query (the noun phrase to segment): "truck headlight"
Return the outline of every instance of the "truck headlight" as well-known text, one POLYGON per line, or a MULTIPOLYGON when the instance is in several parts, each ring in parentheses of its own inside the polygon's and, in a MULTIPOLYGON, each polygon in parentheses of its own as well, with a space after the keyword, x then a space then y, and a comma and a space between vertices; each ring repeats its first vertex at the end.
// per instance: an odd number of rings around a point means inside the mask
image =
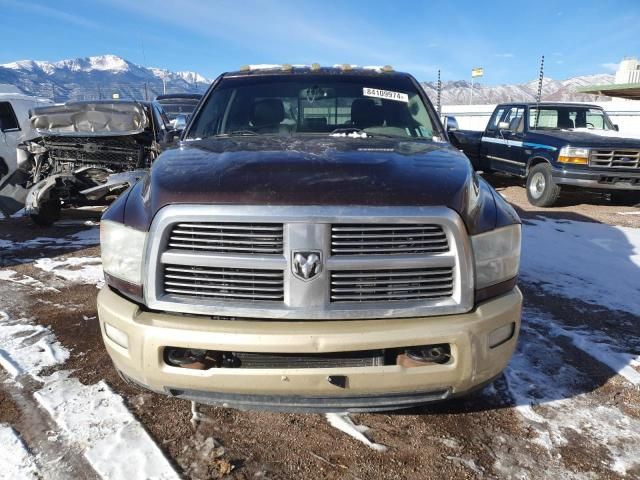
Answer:
POLYGON ((471 237, 475 260, 476 282, 476 289, 481 289, 512 279, 517 276, 519 268, 521 247, 521 225, 515 224, 471 237))
POLYGON ((100 239, 103 270, 107 274, 134 285, 142 285, 142 265, 147 233, 137 230, 112 221, 104 220, 100 222, 100 239))
POLYGON ((589 148, 563 147, 559 153, 558 162, 562 163, 573 164, 588 164, 589 158, 589 148))

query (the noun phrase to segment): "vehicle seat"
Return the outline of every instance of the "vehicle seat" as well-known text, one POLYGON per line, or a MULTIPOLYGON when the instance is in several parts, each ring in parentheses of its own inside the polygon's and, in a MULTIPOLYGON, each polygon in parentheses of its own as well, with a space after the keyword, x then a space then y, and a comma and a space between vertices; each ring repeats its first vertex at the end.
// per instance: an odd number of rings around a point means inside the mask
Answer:
POLYGON ((304 131, 315 132, 323 132, 327 131, 327 124, 328 126, 327 120, 324 116, 320 118, 305 118, 303 122, 303 127, 304 131))
POLYGON ((374 101, 370 99, 356 99, 352 102, 351 109, 351 119, 352 125, 358 128, 363 129, 374 126, 382 126, 384 121, 381 109, 377 107, 374 101))
POLYGON ((571 129, 575 127, 573 120, 568 116, 569 115, 565 116, 562 115, 558 117, 557 126, 558 128, 565 129, 571 129))
POLYGON ((521 117, 515 117, 511 119, 509 127, 509 130, 513 132, 520 132, 521 130, 522 121, 524 117, 520 116, 521 117))
POLYGON ((251 124, 255 133, 279 133, 281 130, 281 122, 285 119, 284 105, 281 99, 274 98, 260 100, 254 103, 251 116, 251 124))

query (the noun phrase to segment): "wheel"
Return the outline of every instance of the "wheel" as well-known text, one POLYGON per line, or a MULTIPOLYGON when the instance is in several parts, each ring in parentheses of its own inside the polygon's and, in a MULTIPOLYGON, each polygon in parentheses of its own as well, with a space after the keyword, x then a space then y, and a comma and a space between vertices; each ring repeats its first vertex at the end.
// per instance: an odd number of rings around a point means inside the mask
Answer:
POLYGON ((549 207, 556 203, 561 192, 561 187, 554 182, 550 165, 546 163, 541 163, 531 168, 527 177, 526 186, 528 201, 535 206, 544 207, 549 207))
POLYGON ((611 200, 615 205, 626 206, 634 206, 640 203, 640 192, 634 191, 614 191, 610 193, 611 200))
POLYGON ((30 217, 34 223, 40 226, 47 227, 52 226, 54 222, 58 220, 60 217, 61 208, 60 201, 57 195, 52 194, 49 199, 42 203, 37 214, 31 214, 30 217))

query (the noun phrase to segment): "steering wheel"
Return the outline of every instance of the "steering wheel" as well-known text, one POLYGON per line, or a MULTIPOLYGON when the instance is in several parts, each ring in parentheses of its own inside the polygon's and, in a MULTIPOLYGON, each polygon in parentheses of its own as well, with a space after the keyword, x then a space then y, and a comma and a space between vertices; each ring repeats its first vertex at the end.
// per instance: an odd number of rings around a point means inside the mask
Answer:
POLYGON ((595 125, 593 123, 587 122, 586 123, 587 128, 591 128, 595 129, 595 125))

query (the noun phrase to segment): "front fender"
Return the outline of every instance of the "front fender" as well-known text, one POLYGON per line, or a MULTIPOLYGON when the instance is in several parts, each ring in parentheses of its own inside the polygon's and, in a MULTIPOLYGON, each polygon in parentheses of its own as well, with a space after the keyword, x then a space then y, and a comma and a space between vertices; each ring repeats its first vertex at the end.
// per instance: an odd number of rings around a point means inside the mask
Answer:
POLYGON ((555 152, 550 151, 546 150, 534 150, 527 160, 526 166, 525 175, 528 175, 530 168, 541 161, 545 161, 554 166, 556 162, 555 152))

